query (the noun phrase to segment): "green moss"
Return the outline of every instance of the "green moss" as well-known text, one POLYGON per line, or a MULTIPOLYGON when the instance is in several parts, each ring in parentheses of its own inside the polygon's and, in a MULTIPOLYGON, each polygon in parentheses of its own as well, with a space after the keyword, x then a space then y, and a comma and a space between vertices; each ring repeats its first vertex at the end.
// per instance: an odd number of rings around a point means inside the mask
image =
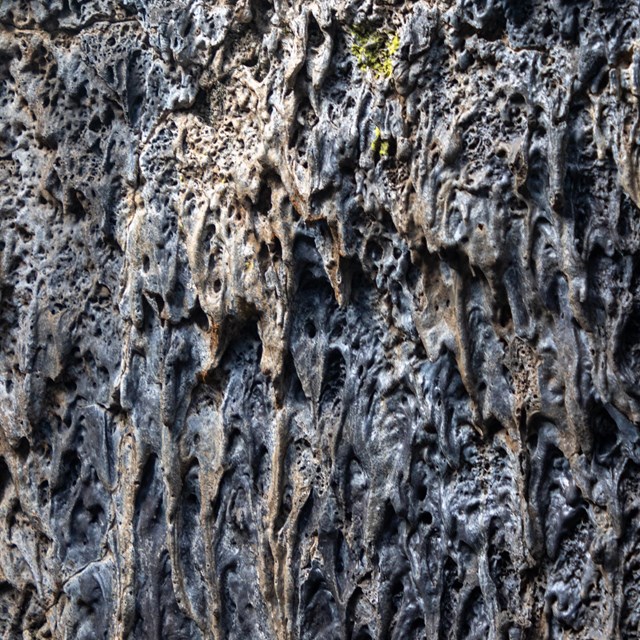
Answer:
POLYGON ((382 30, 369 31, 362 27, 354 28, 350 31, 354 41, 350 50, 358 62, 358 66, 362 71, 371 70, 376 77, 391 77, 393 69, 392 56, 398 51, 400 44, 399 35, 382 30))

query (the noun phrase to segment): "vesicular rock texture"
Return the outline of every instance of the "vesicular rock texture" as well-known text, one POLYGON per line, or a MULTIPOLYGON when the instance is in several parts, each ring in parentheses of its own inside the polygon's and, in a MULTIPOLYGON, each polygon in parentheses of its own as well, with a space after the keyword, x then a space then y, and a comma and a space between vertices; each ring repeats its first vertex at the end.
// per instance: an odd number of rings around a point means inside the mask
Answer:
POLYGON ((640 599, 640 10, 637 0, 239 0, 1 0, 0 13, 0 630, 4 638, 256 639, 441 639, 640 638, 640 599))

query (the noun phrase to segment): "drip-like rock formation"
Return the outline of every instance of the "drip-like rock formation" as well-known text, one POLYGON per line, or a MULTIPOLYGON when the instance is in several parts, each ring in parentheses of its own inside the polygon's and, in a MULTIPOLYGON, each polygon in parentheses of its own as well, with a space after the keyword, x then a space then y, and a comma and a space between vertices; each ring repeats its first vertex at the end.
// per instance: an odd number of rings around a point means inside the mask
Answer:
POLYGON ((637 0, 239 0, 5 0, 0 3, 0 632, 4 638, 306 640, 640 638, 640 10, 637 0))

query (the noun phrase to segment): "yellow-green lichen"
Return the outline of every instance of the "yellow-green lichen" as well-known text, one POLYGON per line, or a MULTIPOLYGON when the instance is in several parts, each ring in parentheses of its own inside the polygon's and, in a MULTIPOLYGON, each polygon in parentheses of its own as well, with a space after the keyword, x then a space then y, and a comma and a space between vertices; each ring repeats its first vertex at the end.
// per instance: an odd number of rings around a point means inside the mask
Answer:
POLYGON ((374 153, 381 157, 389 155, 390 147, 390 142, 382 137, 382 133, 379 127, 377 125, 374 130, 374 138, 371 144, 371 148, 374 153))
POLYGON ((359 69, 372 71, 376 77, 391 77, 393 69, 392 56, 398 51, 400 44, 399 35, 382 30, 369 31, 362 27, 354 27, 351 31, 353 41, 351 51, 357 61, 359 69))

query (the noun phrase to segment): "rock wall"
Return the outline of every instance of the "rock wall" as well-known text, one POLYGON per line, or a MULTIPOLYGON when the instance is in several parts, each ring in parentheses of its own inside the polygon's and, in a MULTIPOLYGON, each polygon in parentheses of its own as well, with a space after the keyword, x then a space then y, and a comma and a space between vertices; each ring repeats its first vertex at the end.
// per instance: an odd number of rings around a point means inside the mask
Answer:
POLYGON ((640 110, 640 6, 633 0, 243 0, 3 0, 0 4, 0 630, 4 638, 257 639, 441 639, 640 638, 640 608, 640 110))

